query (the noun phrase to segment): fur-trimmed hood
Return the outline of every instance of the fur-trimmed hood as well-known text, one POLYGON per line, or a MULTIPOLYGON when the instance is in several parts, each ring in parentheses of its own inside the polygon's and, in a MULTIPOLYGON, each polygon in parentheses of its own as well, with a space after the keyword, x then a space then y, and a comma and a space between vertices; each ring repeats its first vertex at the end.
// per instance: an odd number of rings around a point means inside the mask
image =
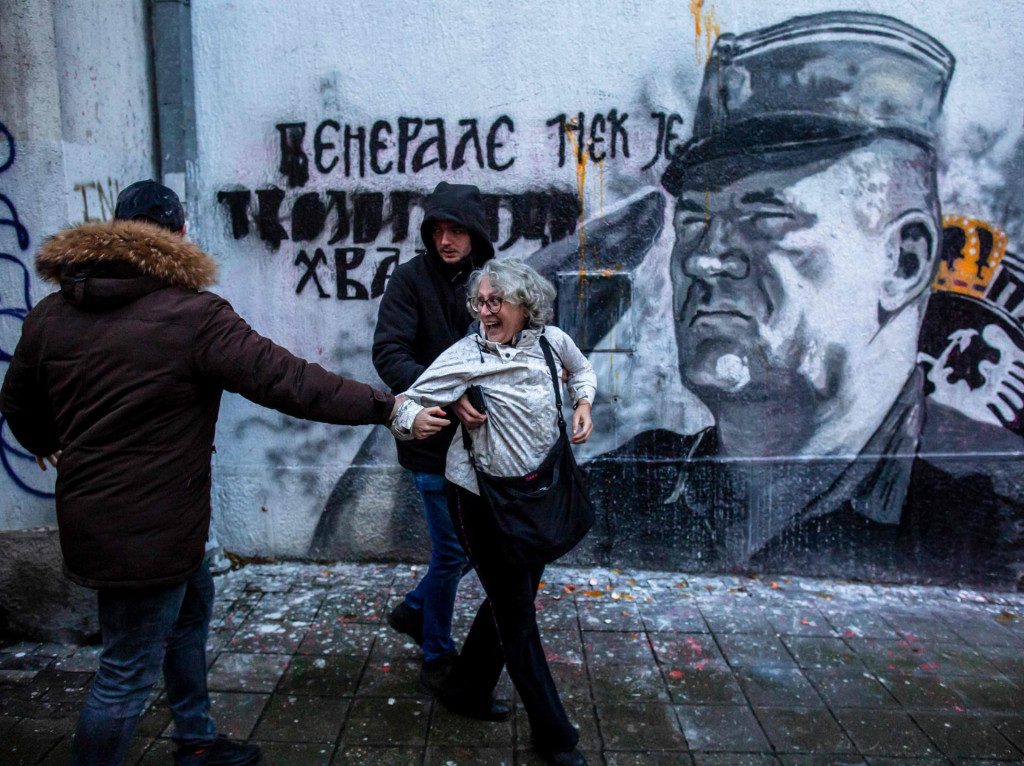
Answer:
POLYGON ((157 225, 138 221, 113 220, 108 222, 82 224, 63 231, 47 239, 36 256, 36 271, 42 279, 60 285, 62 273, 67 267, 76 267, 77 272, 91 268, 125 264, 144 276, 152 278, 171 286, 200 290, 216 282, 217 267, 214 260, 197 247, 180 236, 157 225))

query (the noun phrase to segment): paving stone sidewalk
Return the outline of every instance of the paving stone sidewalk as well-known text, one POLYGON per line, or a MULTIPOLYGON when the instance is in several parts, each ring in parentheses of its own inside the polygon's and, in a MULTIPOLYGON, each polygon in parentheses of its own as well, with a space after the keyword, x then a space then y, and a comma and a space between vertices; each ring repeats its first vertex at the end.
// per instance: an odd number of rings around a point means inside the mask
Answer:
MULTIPOLYGON (((537 604, 542 636, 565 704, 581 733, 580 747, 593 765, 873 764, 1024 764, 1024 595, 922 587, 886 587, 797 578, 690 577, 676 573, 550 567, 537 604)), ((337 565, 271 564, 249 566, 217 576, 218 595, 210 645, 210 681, 215 715, 223 732, 262 745, 265 765, 539 765, 521 707, 510 722, 490 724, 458 718, 413 689, 419 663, 417 646, 388 629, 384 617, 423 572, 407 565, 337 565)), ((8 642, 0 645, 0 764, 67 764, 73 726, 96 665, 97 647, 8 642)), ((136 733, 129 764, 171 764, 170 715, 158 689, 136 733)), ((463 637, 483 592, 471 574, 459 589, 456 634, 463 637)), ((506 676, 499 692, 515 698, 506 676)))

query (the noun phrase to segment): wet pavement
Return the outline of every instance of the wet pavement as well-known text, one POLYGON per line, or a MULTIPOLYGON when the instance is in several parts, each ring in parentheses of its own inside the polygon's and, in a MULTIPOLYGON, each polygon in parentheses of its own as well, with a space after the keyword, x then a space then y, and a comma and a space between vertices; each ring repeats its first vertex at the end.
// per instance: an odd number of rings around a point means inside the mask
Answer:
MULTIPOLYGON (((551 667, 589 763, 616 766, 679 764, 710 766, 845 764, 899 765, 1024 763, 1024 595, 939 588, 876 586, 797 578, 688 577, 677 573, 550 567, 538 599, 538 616, 551 667)), ((262 745, 265 765, 539 765, 521 707, 508 723, 484 723, 457 717, 413 688, 419 665, 417 646, 389 629, 383 618, 423 572, 407 565, 328 565, 270 564, 248 566, 220 575, 209 657, 213 710, 223 733, 262 745)), ((9 642, 0 645, 0 764, 66 764, 75 720, 96 665, 97 647, 9 642)), ((138 728, 128 762, 134 764, 172 763, 171 718, 158 688, 138 728)), ((460 587, 456 616, 456 639, 463 637, 483 593, 472 574, 460 587)), ((498 695, 515 698, 506 675, 498 695)))

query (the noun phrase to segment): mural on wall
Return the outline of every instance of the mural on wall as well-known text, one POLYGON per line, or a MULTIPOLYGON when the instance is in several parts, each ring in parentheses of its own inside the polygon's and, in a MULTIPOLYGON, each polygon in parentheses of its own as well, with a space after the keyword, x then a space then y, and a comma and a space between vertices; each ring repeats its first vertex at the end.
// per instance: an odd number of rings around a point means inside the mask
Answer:
MULTIPOLYGON (((4 288, 0 295, 0 362, 4 374, 13 354, 24 318, 32 307, 29 270, 21 255, 29 250, 31 240, 29 232, 20 219, 14 202, 4 194, 0 194, 0 233, 12 234, 16 249, 14 254, 0 250, 0 267, 6 272, 0 281, 4 288)), ((18 490, 38 498, 52 498, 52 472, 42 477, 33 456, 25 452, 4 427, 4 419, 0 416, 0 465, 8 478, 18 490)), ((4 124, 0 122, 0 175, 9 170, 15 164, 17 152, 15 139, 4 124)))
POLYGON ((936 188, 936 128, 954 61, 943 45, 912 27, 886 17, 838 13, 796 19, 742 35, 720 37, 708 65, 690 142, 674 157, 662 180, 675 202, 671 281, 681 376, 713 413, 715 424, 691 436, 661 430, 644 433, 593 466, 592 476, 608 509, 623 485, 649 501, 640 513, 611 514, 613 550, 643 551, 646 560, 736 571, 751 569, 869 577, 1015 582, 1024 567, 1024 518, 1020 472, 1024 372, 1021 324, 1011 313, 1020 300, 1020 262, 1006 251, 1006 236, 982 223, 951 216, 943 233, 936 188))
MULTIPOLYGON (((257 157, 234 172, 230 156, 202 201, 225 240, 245 255, 227 267, 261 285, 270 276, 288 317, 329 316, 308 332, 319 359, 366 377, 375 304, 395 266, 422 251, 417 231, 423 198, 440 178, 479 184, 488 202, 488 227, 499 257, 526 258, 559 287, 556 321, 588 352, 601 378, 594 439, 580 451, 602 514, 576 560, 696 570, 777 571, 897 580, 1013 583, 1024 573, 1024 482, 1019 467, 1024 448, 1024 261, 1012 252, 1024 230, 1015 178, 1024 170, 1024 144, 1012 147, 980 116, 965 121, 976 132, 968 145, 944 145, 946 99, 954 79, 954 57, 940 41, 893 17, 831 11, 722 35, 714 12, 694 3, 694 59, 677 69, 679 98, 602 96, 600 108, 549 108, 512 96, 492 111, 376 114, 342 105, 337 72, 319 82, 320 111, 274 113, 237 157, 257 157), (332 331, 340 351, 322 351, 332 331)), ((426 536, 409 476, 396 465, 392 438, 381 428, 350 436, 243 411, 233 420, 231 406, 222 422, 244 446, 239 456, 262 450, 272 483, 300 485, 309 525, 300 553, 325 558, 423 557, 426 536), (311 467, 343 441, 345 458, 334 472, 311 467)), ((217 532, 223 541, 259 549, 264 542, 234 515, 217 532)), ((283 491, 265 509, 269 517, 296 503, 283 491)), ((250 487, 226 504, 264 496, 250 487)))

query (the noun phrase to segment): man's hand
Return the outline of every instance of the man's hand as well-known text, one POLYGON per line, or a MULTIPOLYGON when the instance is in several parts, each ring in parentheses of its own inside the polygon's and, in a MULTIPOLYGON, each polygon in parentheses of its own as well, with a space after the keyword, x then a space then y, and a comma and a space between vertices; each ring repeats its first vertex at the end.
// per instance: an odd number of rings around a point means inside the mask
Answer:
POLYGON ((47 471, 46 462, 55 468, 57 467, 57 461, 60 455, 59 451, 47 456, 35 456, 35 460, 41 471, 47 471))
POLYGON ((586 442, 591 434, 593 429, 593 422, 591 416, 591 405, 588 400, 582 399, 578 404, 574 412, 572 419, 572 431, 573 435, 570 440, 572 444, 580 444, 586 442))
POLYGON ((469 402, 468 394, 463 394, 458 400, 451 405, 455 414, 466 427, 471 430, 480 427, 487 419, 487 415, 476 410, 469 402))
POLYGON ((438 407, 432 407, 421 410, 415 417, 412 426, 412 433, 415 439, 423 439, 438 432, 444 427, 449 425, 450 421, 444 417, 444 410, 438 407))

